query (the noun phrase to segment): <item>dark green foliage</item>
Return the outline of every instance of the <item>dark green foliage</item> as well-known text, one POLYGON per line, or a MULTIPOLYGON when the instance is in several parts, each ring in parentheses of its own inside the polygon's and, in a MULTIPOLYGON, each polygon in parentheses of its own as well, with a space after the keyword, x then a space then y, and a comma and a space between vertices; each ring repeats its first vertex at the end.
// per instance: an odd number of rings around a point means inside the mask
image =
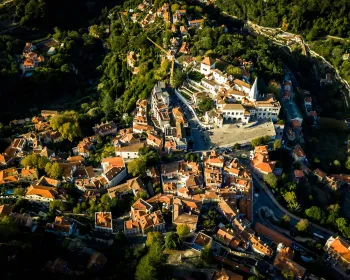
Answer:
POLYGON ((196 71, 192 71, 188 73, 188 78, 197 82, 200 82, 203 77, 204 79, 204 75, 196 71))
POLYGON ((198 106, 201 111, 204 112, 210 111, 210 110, 214 108, 215 104, 213 99, 209 97, 203 97, 199 102, 198 106))
POLYGON ((166 248, 176 250, 174 249, 179 249, 181 245, 181 240, 178 234, 174 232, 172 232, 166 237, 165 242, 165 246, 166 248))
POLYGON ((187 153, 184 158, 186 160, 184 161, 193 162, 199 162, 201 158, 200 154, 196 153, 187 153))
POLYGON ((278 0, 272 1, 254 0, 220 0, 215 2, 217 6, 232 15, 236 16, 243 19, 248 19, 260 25, 272 27, 282 27, 291 32, 300 32, 305 31, 310 39, 327 34, 345 37, 350 37, 350 24, 348 18, 350 10, 350 3, 346 0, 333 1, 329 0, 318 1, 314 0, 278 0))

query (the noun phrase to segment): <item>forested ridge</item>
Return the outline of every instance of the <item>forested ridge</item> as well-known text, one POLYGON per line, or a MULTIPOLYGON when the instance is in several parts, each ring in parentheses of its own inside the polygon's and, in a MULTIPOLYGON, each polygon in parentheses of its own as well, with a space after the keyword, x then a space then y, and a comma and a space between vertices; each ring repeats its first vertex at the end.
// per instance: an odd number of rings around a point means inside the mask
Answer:
POLYGON ((236 16, 243 19, 247 19, 263 26, 272 27, 281 27, 285 30, 292 32, 299 33, 313 37, 328 35, 346 37, 350 37, 350 1, 346 0, 282 0, 271 0, 267 1, 261 0, 218 0, 214 3, 221 9, 232 15, 236 16))

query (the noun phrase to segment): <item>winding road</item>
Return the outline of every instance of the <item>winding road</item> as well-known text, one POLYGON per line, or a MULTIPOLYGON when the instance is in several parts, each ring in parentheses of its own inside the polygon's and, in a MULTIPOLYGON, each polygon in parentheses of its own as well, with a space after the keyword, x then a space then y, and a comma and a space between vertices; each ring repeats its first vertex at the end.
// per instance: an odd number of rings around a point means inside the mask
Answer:
MULTIPOLYGON (((276 218, 281 219, 286 213, 290 218, 290 222, 293 227, 298 223, 301 218, 290 212, 286 209, 277 201, 272 193, 266 185, 258 179, 256 175, 252 173, 253 179, 254 187, 259 190, 259 197, 254 200, 253 208, 254 212, 263 207, 267 207, 272 210, 276 218)), ((337 236, 338 234, 314 223, 310 222, 309 223, 312 234, 317 234, 323 236, 325 240, 332 236, 337 236)), ((254 219, 255 222, 262 222, 258 216, 255 216, 254 219)))

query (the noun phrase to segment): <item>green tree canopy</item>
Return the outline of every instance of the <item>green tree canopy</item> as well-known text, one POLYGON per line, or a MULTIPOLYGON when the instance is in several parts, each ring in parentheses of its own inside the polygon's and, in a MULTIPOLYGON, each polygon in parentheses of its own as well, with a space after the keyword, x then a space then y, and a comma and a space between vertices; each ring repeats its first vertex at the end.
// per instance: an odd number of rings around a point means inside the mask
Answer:
POLYGON ((275 150, 277 150, 281 148, 282 143, 281 139, 276 139, 273 144, 274 151, 275 150))
POLYGON ((232 65, 230 65, 226 67, 226 69, 227 73, 236 77, 241 77, 242 75, 242 70, 239 68, 232 65))
POLYGON ((181 245, 181 240, 178 234, 174 232, 172 232, 166 237, 165 242, 165 246, 166 248, 176 250, 174 249, 179 249, 181 245))
POLYGON ((214 262, 215 258, 210 246, 211 245, 206 245, 208 246, 205 246, 201 252, 201 258, 206 264, 210 264, 214 262))
POLYGON ((59 131, 64 139, 68 139, 69 141, 73 141, 73 139, 77 137, 82 135, 81 129, 79 125, 79 121, 78 114, 74 111, 67 111, 65 112, 60 114, 52 117, 50 121, 50 126, 55 130, 59 131))
POLYGON ((22 159, 21 161, 21 165, 24 167, 34 167, 39 169, 40 170, 44 170, 46 166, 46 165, 49 161, 49 159, 47 157, 36 154, 30 154, 22 159))
POLYGON ((211 110, 212 108, 213 110, 215 103, 214 105, 214 100, 211 98, 207 96, 206 96, 201 99, 200 100, 198 106, 199 110, 200 110, 204 113, 211 110))
POLYGON ((188 225, 184 224, 181 224, 177 225, 177 233, 180 237, 184 237, 188 235, 190 233, 190 229, 188 225))
POLYGON ((305 214, 311 219, 315 221, 321 221, 321 220, 324 216, 324 214, 319 207, 315 206, 313 206, 310 208, 305 210, 305 214))
POLYGON ((144 147, 146 148, 141 148, 139 151, 139 157, 135 159, 128 164, 128 172, 134 176, 138 176, 144 174, 149 166, 154 166, 159 163, 160 159, 158 154, 157 151, 150 147, 144 147))
POLYGON ((300 232, 306 232, 308 230, 309 224, 308 220, 306 219, 300 219, 300 220, 296 225, 296 229, 300 232))
POLYGON ((159 243, 163 244, 164 240, 164 236, 159 232, 149 232, 147 235, 146 245, 149 247, 153 246, 155 243, 159 243))
POLYGON ((294 191, 290 191, 285 193, 284 192, 283 196, 285 200, 287 203, 288 208, 292 211, 296 211, 300 209, 300 206, 297 199, 296 195, 294 191))
POLYGON ((56 162, 54 163, 47 163, 45 167, 45 171, 48 176, 52 178, 57 179, 61 178, 63 174, 63 170, 61 166, 56 162))
POLYGON ((270 187, 274 189, 277 188, 278 183, 278 179, 277 178, 273 173, 271 173, 264 175, 264 179, 263 177, 265 183, 267 183, 270 187))
POLYGON ((173 4, 172 6, 171 4, 171 9, 173 13, 174 13, 181 8, 180 7, 178 4, 173 4))

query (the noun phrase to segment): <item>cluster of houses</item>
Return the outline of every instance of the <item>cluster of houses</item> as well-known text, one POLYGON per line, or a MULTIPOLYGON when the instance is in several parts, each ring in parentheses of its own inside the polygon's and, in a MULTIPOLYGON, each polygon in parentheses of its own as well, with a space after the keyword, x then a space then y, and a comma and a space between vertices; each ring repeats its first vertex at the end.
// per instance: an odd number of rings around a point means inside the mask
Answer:
POLYGON ((17 120, 11 121, 12 125, 23 125, 26 123, 33 124, 36 132, 30 132, 25 134, 20 138, 15 138, 2 154, 0 154, 0 166, 8 166, 12 164, 17 160, 29 154, 23 149, 27 146, 30 146, 34 153, 47 156, 48 157, 54 155, 53 152, 46 148, 45 144, 52 142, 57 142, 62 140, 61 134, 58 132, 53 130, 50 126, 49 118, 58 115, 57 111, 42 110, 41 113, 41 117, 33 117, 30 121, 30 119, 21 120, 17 120))
POLYGON ((165 137, 164 144, 164 148, 170 153, 173 151, 187 151, 187 143, 185 129, 188 125, 185 115, 180 107, 175 107, 170 110, 170 99, 168 90, 164 82, 158 82, 155 86, 152 91, 151 100, 152 120, 156 128, 160 129, 163 133, 165 137))
POLYGON ((27 42, 24 47, 23 52, 24 60, 22 64, 21 63, 21 68, 23 71, 24 72, 35 69, 40 63, 45 61, 44 57, 42 55, 38 55, 35 51, 34 53, 35 47, 32 43, 27 42))
MULTIPOLYGON (((238 68, 242 75, 243 79, 236 78, 226 72, 226 68, 230 65, 218 59, 213 59, 209 57, 204 57, 199 66, 192 68, 205 76, 199 84, 206 89, 204 92, 195 93, 193 98, 196 106, 201 101, 201 97, 207 96, 211 98, 215 101, 215 108, 205 113, 205 122, 209 124, 214 124, 219 127, 222 127, 224 121, 239 122, 245 124, 252 121, 262 119, 269 119, 275 122, 278 118, 281 107, 279 102, 275 98, 273 94, 262 95, 258 95, 257 80, 256 78, 252 86, 249 82, 250 75, 247 69, 251 69, 252 66, 250 62, 239 60, 241 64, 238 68)), ((192 60, 190 63, 194 63, 192 60)))
MULTIPOLYGON (((136 9, 129 9, 129 11, 124 11, 123 15, 127 16, 130 15, 130 19, 131 19, 133 23, 139 23, 142 28, 146 28, 151 24, 158 18, 162 19, 166 23, 170 23, 171 19, 170 8, 168 3, 165 3, 160 7, 156 10, 153 9, 153 5, 147 1, 143 1, 143 3, 139 4, 136 9)), ((188 14, 186 10, 179 9, 173 13, 172 18, 173 26, 176 26, 173 24, 184 26, 184 22, 189 28, 198 28, 202 25, 203 19, 193 19, 192 16, 188 14)))

